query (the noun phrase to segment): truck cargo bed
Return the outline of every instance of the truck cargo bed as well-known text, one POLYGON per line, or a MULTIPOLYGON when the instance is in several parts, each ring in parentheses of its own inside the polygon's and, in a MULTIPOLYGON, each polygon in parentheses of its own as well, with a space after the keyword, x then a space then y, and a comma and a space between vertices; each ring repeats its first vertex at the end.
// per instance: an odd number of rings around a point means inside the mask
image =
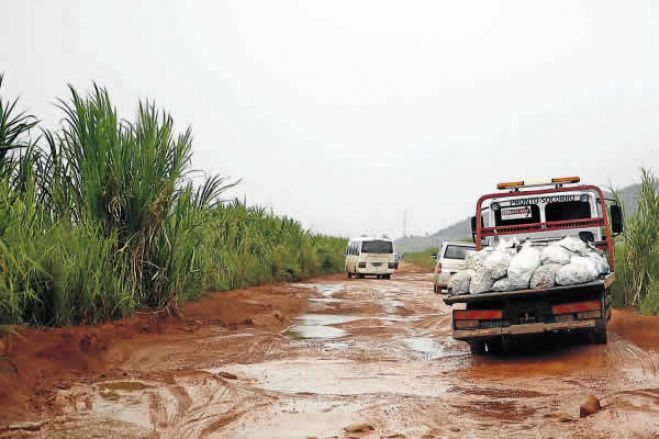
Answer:
POLYGON ((575 290, 584 291, 591 291, 604 290, 610 287, 615 279, 615 273, 611 273, 602 278, 589 283, 566 286, 558 286, 547 289, 530 289, 499 292, 492 292, 477 294, 470 294, 450 295, 444 298, 444 302, 449 305, 460 303, 469 303, 482 301, 495 300, 501 298, 510 298, 518 296, 523 296, 568 293, 575 290))

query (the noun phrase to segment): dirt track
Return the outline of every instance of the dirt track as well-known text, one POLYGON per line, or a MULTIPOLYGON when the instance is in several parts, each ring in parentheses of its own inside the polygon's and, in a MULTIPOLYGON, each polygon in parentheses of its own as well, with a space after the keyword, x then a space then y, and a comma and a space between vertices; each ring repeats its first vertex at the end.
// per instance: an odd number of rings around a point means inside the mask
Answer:
POLYGON ((7 409, 0 417, 0 436, 19 437, 229 437, 234 438, 379 437, 659 437, 659 318, 635 316, 626 312, 616 312, 610 327, 610 340, 607 346, 592 346, 576 340, 547 340, 542 350, 535 344, 504 356, 472 358, 465 344, 451 340, 449 308, 431 291, 430 275, 409 270, 390 280, 348 280, 339 275, 302 283, 254 288, 215 295, 211 299, 186 306, 184 321, 172 322, 144 316, 103 327, 28 333, 12 350, 19 373, 8 381, 5 373, 0 401, 7 409), (579 403, 590 393, 601 399, 604 409, 588 418, 579 418, 579 403), (344 428, 356 423, 371 426, 374 430, 348 433, 344 428))

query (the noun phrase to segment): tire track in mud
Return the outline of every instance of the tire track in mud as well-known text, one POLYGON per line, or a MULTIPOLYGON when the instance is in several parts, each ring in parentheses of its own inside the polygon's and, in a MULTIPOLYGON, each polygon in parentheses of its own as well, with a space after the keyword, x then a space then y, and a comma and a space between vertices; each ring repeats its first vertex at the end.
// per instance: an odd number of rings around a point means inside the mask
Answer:
POLYGON ((252 323, 229 327, 205 323, 187 335, 177 335, 165 343, 132 352, 113 374, 120 376, 91 384, 80 383, 58 392, 57 401, 65 409, 62 416, 48 420, 39 434, 48 437, 87 437, 94 431, 103 437, 224 438, 262 438, 349 437, 343 427, 356 422, 369 424, 375 429, 356 435, 361 438, 400 437, 657 437, 659 433, 659 349, 644 339, 643 349, 629 339, 633 325, 626 326, 625 338, 612 333, 607 346, 590 346, 572 338, 544 341, 505 355, 473 358, 465 345, 450 338, 450 310, 432 290, 429 274, 402 272, 390 280, 348 280, 336 278, 270 288, 270 294, 291 295, 297 302, 305 294, 309 299, 296 319, 282 316, 277 307, 287 305, 278 298, 278 306, 263 306, 255 296, 245 302, 259 313, 246 319, 252 323), (590 393, 601 398, 603 410, 587 418, 579 419, 579 403, 590 393))

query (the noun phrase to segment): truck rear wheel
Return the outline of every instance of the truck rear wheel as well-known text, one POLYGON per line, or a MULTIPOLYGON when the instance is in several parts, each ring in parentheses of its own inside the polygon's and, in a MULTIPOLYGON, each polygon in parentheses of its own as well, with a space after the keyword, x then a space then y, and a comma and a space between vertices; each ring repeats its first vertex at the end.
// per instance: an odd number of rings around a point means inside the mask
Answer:
POLYGON ((470 347, 470 351, 472 355, 482 355, 485 351, 485 342, 478 340, 468 341, 470 347))
POLYGON ((588 334, 589 339, 590 343, 597 344, 607 344, 608 341, 608 337, 607 333, 606 328, 598 328, 591 330, 588 334))

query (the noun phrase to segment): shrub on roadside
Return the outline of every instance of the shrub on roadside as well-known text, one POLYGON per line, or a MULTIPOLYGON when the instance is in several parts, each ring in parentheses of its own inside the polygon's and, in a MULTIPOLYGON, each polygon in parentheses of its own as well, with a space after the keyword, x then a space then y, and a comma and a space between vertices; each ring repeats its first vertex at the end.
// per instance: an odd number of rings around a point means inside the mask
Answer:
POLYGON ((138 309, 166 307, 172 313, 178 312, 178 303, 200 297, 205 290, 222 290, 278 280, 287 280, 342 269, 342 261, 331 254, 341 255, 344 239, 312 235, 293 220, 236 202, 222 203, 219 195, 235 184, 215 175, 196 187, 188 178, 192 148, 192 132, 174 133, 172 118, 149 103, 140 103, 135 123, 120 119, 105 90, 96 86, 85 98, 71 88, 71 99, 58 103, 65 116, 57 132, 45 132, 40 142, 30 137, 38 119, 16 111, 16 101, 0 100, 0 324, 62 325, 97 322, 109 318, 124 316, 138 309))
POLYGON ((645 313, 659 314, 659 182, 649 170, 642 169, 641 188, 636 214, 625 219, 625 228, 622 241, 617 247, 616 261, 618 285, 614 291, 614 296, 616 303, 620 303, 622 295, 624 305, 636 307, 645 313))

